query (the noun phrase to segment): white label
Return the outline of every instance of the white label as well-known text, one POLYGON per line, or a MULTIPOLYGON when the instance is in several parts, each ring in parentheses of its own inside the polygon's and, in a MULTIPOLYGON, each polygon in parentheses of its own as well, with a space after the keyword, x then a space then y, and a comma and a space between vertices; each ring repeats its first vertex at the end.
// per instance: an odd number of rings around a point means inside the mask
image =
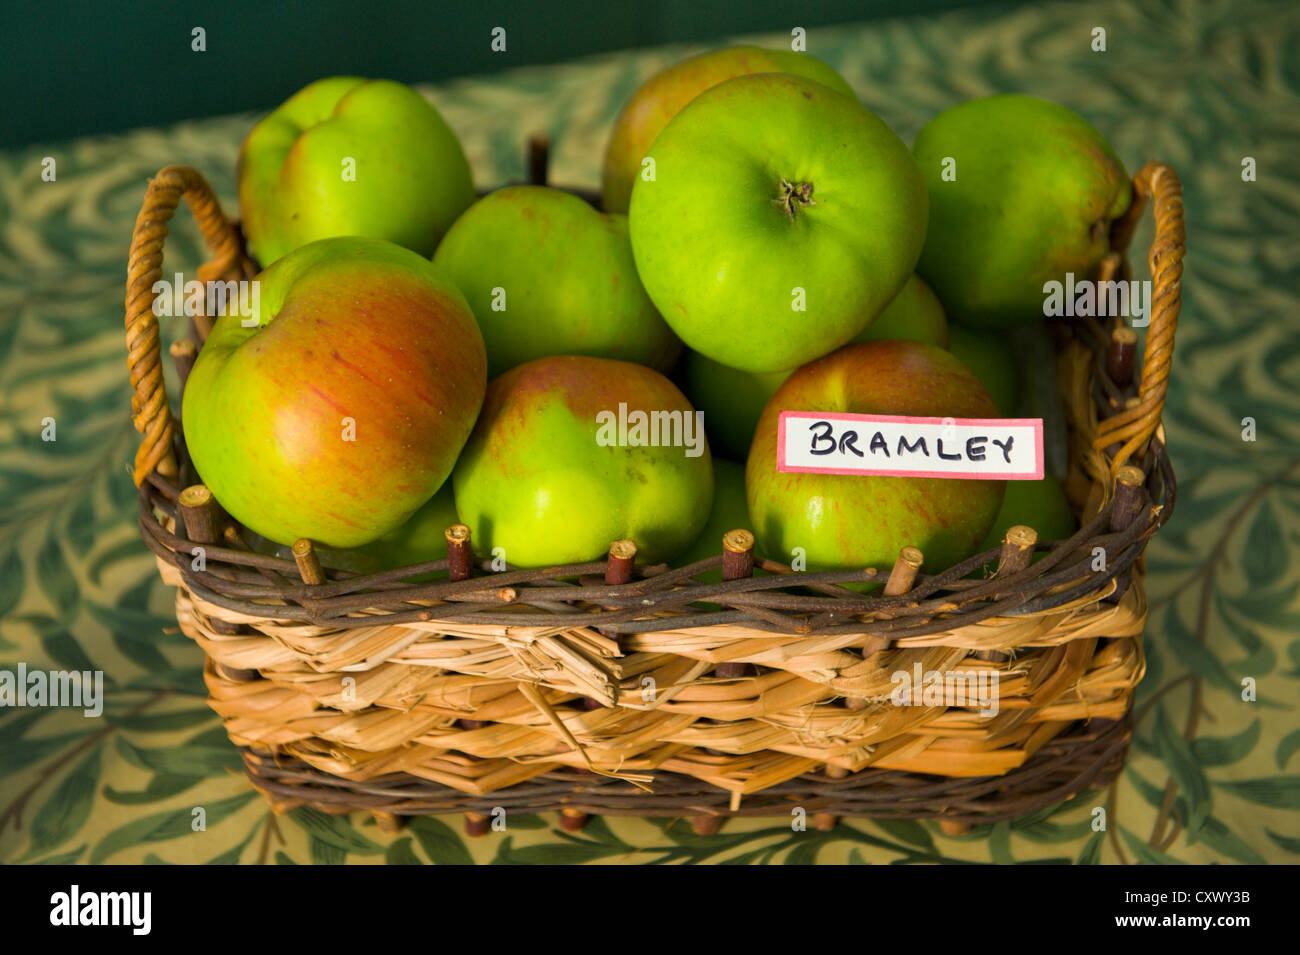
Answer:
POLYGON ((779 415, 777 461, 779 472, 997 480, 1040 480, 1044 475, 1042 419, 993 418, 989 419, 945 418, 786 411, 779 415))

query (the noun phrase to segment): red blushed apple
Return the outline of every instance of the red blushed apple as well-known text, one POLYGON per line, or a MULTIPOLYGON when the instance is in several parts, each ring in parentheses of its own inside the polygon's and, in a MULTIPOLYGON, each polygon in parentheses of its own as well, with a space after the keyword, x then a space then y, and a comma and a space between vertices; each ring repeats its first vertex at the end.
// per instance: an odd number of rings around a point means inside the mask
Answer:
POLYGON ((713 469, 700 418, 678 389, 663 374, 630 362, 583 356, 557 356, 537 359, 514 368, 490 382, 480 418, 454 470, 453 481, 456 512, 471 529, 477 553, 488 553, 502 547, 505 561, 523 568, 600 559, 614 540, 631 539, 638 546, 638 561, 649 563, 673 559, 697 538, 707 519, 713 498, 713 469))
POLYGON ((778 419, 782 410, 961 418, 998 418, 998 408, 978 378, 949 353, 932 345, 895 339, 848 345, 793 372, 767 404, 760 419, 748 459, 746 477, 748 504, 756 535, 766 554, 788 560, 797 547, 805 552, 808 570, 890 568, 904 546, 918 546, 925 555, 927 571, 940 571, 974 553, 996 517, 1005 487, 1005 481, 793 473, 777 471, 778 419))
POLYGON ((284 544, 303 536, 334 549, 361 546, 401 526, 446 480, 475 422, 486 388, 486 357, 482 338, 464 297, 420 255, 383 240, 351 237, 320 240, 290 253, 259 275, 260 303, 252 316, 226 315, 219 317, 188 378, 182 414, 187 444, 199 475, 233 517, 265 538, 284 544))

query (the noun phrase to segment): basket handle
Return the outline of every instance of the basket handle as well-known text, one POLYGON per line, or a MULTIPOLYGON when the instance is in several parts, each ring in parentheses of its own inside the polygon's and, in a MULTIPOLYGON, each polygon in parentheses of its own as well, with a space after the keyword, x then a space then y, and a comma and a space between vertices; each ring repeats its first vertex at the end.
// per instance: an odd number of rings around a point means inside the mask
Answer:
MULTIPOLYGON (((151 179, 142 208, 136 220, 129 257, 125 320, 134 425, 143 438, 135 459, 133 478, 138 487, 155 468, 163 476, 174 480, 179 475, 173 445, 174 422, 165 389, 159 326, 154 310, 154 285, 162 278, 163 246, 169 223, 183 196, 200 228, 212 259, 198 270, 199 281, 248 279, 257 271, 244 253, 238 227, 226 218, 207 180, 196 170, 187 166, 168 166, 151 179)), ((203 338, 210 327, 210 319, 201 316, 195 321, 203 338)))
POLYGON ((1134 178, 1134 199, 1127 214, 1115 223, 1113 233, 1115 250, 1124 254, 1148 200, 1152 198, 1156 232, 1147 260, 1153 279, 1150 327, 1147 332, 1137 404, 1098 423, 1094 446, 1099 451, 1118 442, 1122 445, 1110 464, 1114 474, 1151 438, 1159 426, 1166 397, 1181 299, 1181 280, 1185 250, 1185 232, 1181 183, 1171 166, 1160 163, 1147 163, 1134 178))

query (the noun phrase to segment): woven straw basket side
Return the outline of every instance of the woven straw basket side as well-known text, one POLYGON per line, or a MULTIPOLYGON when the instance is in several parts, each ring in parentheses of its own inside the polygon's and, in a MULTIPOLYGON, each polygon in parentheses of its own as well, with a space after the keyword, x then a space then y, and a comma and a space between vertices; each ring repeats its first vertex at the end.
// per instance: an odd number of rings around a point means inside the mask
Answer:
MULTIPOLYGON (((306 803, 333 812, 370 809, 388 824, 397 816, 463 810, 477 831, 491 809, 562 810, 575 826, 589 813, 697 816, 704 832, 728 814, 773 814, 801 805, 823 825, 838 815, 939 816, 955 827, 1019 816, 1109 781, 1122 765, 1134 688, 1144 672, 1141 638, 1146 612, 1141 559, 1147 540, 1169 517, 1176 490, 1160 427, 1176 329, 1184 243, 1180 183, 1170 167, 1150 163, 1136 175, 1134 207, 1112 228, 1112 252, 1096 278, 1128 277, 1125 251, 1145 205, 1154 199, 1153 309, 1139 376, 1132 330, 1076 319, 1059 344, 1058 371, 1070 433, 1069 494, 1083 520, 1069 541, 1042 542, 1019 528, 998 548, 936 575, 919 574, 920 554, 906 547, 893 567, 813 574, 758 560, 769 576, 753 577, 752 535, 730 534, 716 557, 685 568, 643 567, 621 541, 604 561, 543 570, 498 572, 475 558, 463 527, 449 530, 447 553, 405 570, 362 576, 322 567, 310 541, 295 544, 293 561, 257 552, 196 479, 164 388, 159 326, 152 307, 169 220, 184 197, 213 254, 198 278, 237 282, 256 274, 236 225, 227 220, 203 177, 188 167, 168 167, 152 181, 136 225, 129 267, 126 325, 136 427, 143 436, 135 467, 142 533, 177 596, 177 619, 207 654, 210 701, 244 755, 249 775, 279 810, 306 803), (894 706, 892 675, 919 665, 924 672, 996 675, 997 714, 951 705, 894 706), (839 585, 865 581, 885 586, 867 597, 839 585), (706 585, 693 578, 720 566, 724 581, 706 585), (991 579, 968 576, 992 560, 998 569, 991 579), (195 546, 205 547, 206 570, 191 562, 195 546), (441 579, 413 584, 401 578, 431 572, 441 579), (1104 571, 1094 569, 1097 546, 1108 555, 1104 571)), ((183 382, 196 350, 188 339, 171 348, 183 382)), ((205 338, 211 319, 199 317, 198 338, 205 338)))

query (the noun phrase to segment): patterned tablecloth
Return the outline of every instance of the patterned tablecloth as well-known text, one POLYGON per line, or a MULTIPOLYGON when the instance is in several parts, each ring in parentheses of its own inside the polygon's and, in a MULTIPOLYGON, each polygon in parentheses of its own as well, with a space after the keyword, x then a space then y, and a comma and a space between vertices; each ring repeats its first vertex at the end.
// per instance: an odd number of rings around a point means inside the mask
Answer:
MULTIPOLYGON (((138 439, 131 424, 123 332, 124 272, 131 228, 150 174, 173 162, 199 167, 232 210, 237 147, 255 117, 238 115, 1 153, 0 163, 0 666, 104 671, 106 703, 101 719, 63 708, 0 709, 0 860, 15 862, 685 862, 1296 862, 1300 853, 1300 582, 1291 559, 1300 554, 1300 101, 1300 5, 1243 1, 1106 0, 1004 12, 970 11, 809 31, 808 50, 838 68, 865 102, 909 142, 927 118, 962 99, 1002 91, 1034 92, 1080 110, 1110 139, 1131 171, 1152 158, 1174 164, 1185 184, 1189 244, 1176 358, 1165 422, 1181 488, 1176 515, 1149 549, 1148 671, 1138 699, 1134 750, 1119 783, 1050 812, 948 838, 932 823, 845 822, 831 832, 794 832, 783 820, 731 821, 718 837, 698 839, 683 820, 596 819, 579 835, 560 831, 556 816, 510 817, 507 832, 463 839, 460 817, 420 819, 395 837, 382 834, 368 816, 331 817, 305 808, 277 818, 240 773, 237 754, 205 701, 200 650, 176 630, 172 600, 137 532, 129 463, 138 439), (1107 806, 1107 829, 1092 830, 1096 805, 1107 806), (46 156, 55 160, 56 180, 42 179, 46 156), (1105 29, 1105 52, 1092 50, 1098 27, 1105 29), (1248 677, 1256 698, 1242 699, 1248 677)), ((554 142, 553 181, 595 187, 605 139, 620 104, 649 75, 695 49, 675 47, 461 80, 427 91, 464 143, 481 185, 522 179, 525 134, 545 130, 554 142)), ((203 259, 196 231, 183 213, 170 240, 164 272, 191 271, 203 259)), ((1150 241, 1149 218, 1135 245, 1150 241)))

